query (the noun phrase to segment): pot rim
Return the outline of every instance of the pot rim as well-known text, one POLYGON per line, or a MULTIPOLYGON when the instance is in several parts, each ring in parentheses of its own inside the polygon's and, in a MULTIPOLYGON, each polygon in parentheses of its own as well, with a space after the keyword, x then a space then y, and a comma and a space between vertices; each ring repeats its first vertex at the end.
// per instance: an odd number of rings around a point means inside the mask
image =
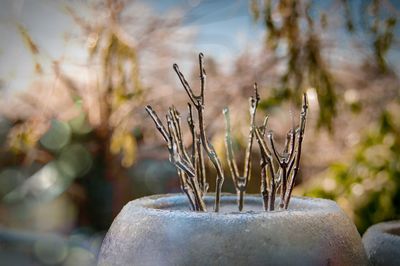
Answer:
MULTIPOLYGON (((244 211, 240 212, 238 210, 234 211, 224 211, 224 205, 229 204, 236 204, 237 195, 229 193, 222 193, 221 200, 221 212, 217 213, 213 211, 214 198, 213 193, 208 193, 204 199, 208 208, 208 212, 198 212, 190 210, 188 201, 186 195, 179 193, 173 193, 169 194, 160 194, 143 197, 129 202, 124 208, 134 209, 139 212, 143 212, 148 214, 161 215, 170 215, 198 217, 211 216, 244 218, 249 217, 262 217, 283 216, 290 214, 295 216, 302 215, 309 215, 311 214, 318 215, 330 213, 344 213, 334 201, 326 199, 296 196, 291 197, 291 203, 287 210, 279 210, 278 208, 274 211, 267 212, 261 209, 262 203, 262 199, 260 195, 256 194, 246 194, 245 201, 244 211), (250 210, 245 206, 250 204, 257 205, 259 210, 250 210)), ((280 201, 277 196, 277 203, 280 201)))
POLYGON ((364 235, 370 234, 372 233, 376 234, 380 234, 381 236, 386 238, 390 238, 400 243, 400 220, 395 220, 393 221, 383 222, 370 226, 364 235))

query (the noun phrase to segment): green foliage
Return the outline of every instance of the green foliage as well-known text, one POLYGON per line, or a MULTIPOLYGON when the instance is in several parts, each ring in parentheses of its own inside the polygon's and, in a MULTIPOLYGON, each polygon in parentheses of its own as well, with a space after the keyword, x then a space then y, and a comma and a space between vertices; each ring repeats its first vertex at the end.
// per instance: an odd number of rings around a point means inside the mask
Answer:
MULTIPOLYGON (((24 103, 22 106, 36 111, 15 108, 16 115, 7 117, 10 121, 6 144, 3 151, 8 159, 1 162, 0 180, 4 187, 0 189, 1 203, 13 204, 36 203, 40 204, 44 201, 51 201, 67 191, 77 189, 89 211, 88 216, 92 225, 101 229, 107 228, 112 220, 112 208, 118 209, 131 197, 129 185, 121 188, 114 184, 127 181, 127 168, 133 165, 137 157, 137 139, 142 132, 133 132, 133 128, 139 126, 134 111, 140 105, 145 93, 141 83, 138 58, 140 53, 134 44, 133 37, 124 31, 119 23, 120 10, 110 6, 110 10, 115 10, 112 17, 90 23, 77 16, 72 9, 68 10, 82 30, 87 43, 89 59, 87 63, 99 72, 97 81, 83 86, 80 80, 63 72, 63 62, 54 60, 54 73, 57 78, 57 85, 44 83, 25 92, 12 96, 24 103), (60 106, 50 106, 47 102, 63 103, 60 106), (111 187, 116 187, 117 192, 112 192, 111 187), (71 111, 66 115, 62 115, 65 110, 71 111)), ((19 29, 22 38, 34 59, 43 52, 28 32, 21 25, 19 29)), ((99 11, 108 12, 103 6, 99 11)), ((118 1, 108 1, 111 5, 118 1)))
POLYGON ((267 110, 274 107, 278 106, 282 101, 287 100, 291 98, 292 91, 288 88, 272 88, 272 96, 266 99, 261 100, 259 104, 259 107, 262 109, 267 110))
MULTIPOLYGON (((129 110, 143 99, 143 90, 140 80, 138 59, 136 48, 124 35, 118 24, 118 17, 121 13, 115 13, 112 21, 107 21, 95 26, 88 24, 76 16, 73 10, 69 10, 78 23, 89 37, 88 45, 89 63, 96 65, 100 62, 101 82, 90 90, 85 91, 78 87, 77 81, 63 73, 58 63, 55 64, 55 74, 64 83, 71 101, 79 110, 78 115, 69 121, 52 120, 47 118, 38 118, 32 117, 22 121, 18 121, 9 134, 9 149, 17 154, 27 155, 35 149, 50 153, 56 152, 68 142, 71 129, 83 135, 90 133, 97 146, 109 146, 104 148, 98 148, 95 150, 103 152, 92 156, 104 157, 105 161, 118 167, 114 162, 110 162, 110 153, 116 158, 121 155, 121 166, 128 167, 134 163, 136 156, 136 140, 132 133, 132 123, 127 114, 121 116, 122 110, 129 110), (99 111, 98 121, 90 121, 91 114, 99 111), (97 98, 98 102, 94 103, 89 102, 88 93, 93 98, 97 98), (109 23, 116 25, 109 27, 109 23)), ((19 30, 22 37, 33 57, 40 54, 40 49, 25 29, 20 25, 19 30)), ((77 139, 83 144, 87 144, 85 138, 77 139)))
POLYGON ((382 29, 377 29, 373 31, 374 35, 375 35, 374 46, 375 57, 379 67, 382 72, 384 73, 388 71, 388 66, 386 61, 386 57, 389 50, 393 43, 394 37, 394 30, 397 20, 394 16, 386 19, 383 23, 378 23, 378 25, 384 24, 384 26, 379 27, 382 29))
MULTIPOLYGON (((334 81, 326 64, 322 55, 322 49, 319 36, 314 29, 314 22, 309 13, 311 5, 291 0, 283 0, 277 1, 265 0, 263 7, 263 20, 266 30, 266 43, 268 47, 276 51, 279 46, 286 45, 286 70, 281 77, 281 88, 275 89, 269 103, 262 103, 260 108, 274 104, 278 104, 279 101, 300 99, 303 92, 308 86, 317 89, 319 105, 324 107, 320 109, 318 125, 327 127, 331 131, 332 119, 336 113, 336 95, 334 89, 334 81), (305 28, 301 26, 303 20, 307 22, 305 28), (273 14, 280 18, 278 19, 273 19, 273 14)), ((255 8, 252 2, 251 9, 256 20, 260 16, 257 12, 261 6, 255 8)))
MULTIPOLYGON (((337 79, 333 74, 332 67, 324 57, 323 33, 327 30, 330 20, 329 11, 321 2, 315 1, 279 0, 265 0, 263 1, 250 1, 250 10, 255 21, 261 20, 266 30, 265 46, 271 50, 284 62, 285 70, 281 76, 279 88, 274 89, 269 103, 262 103, 260 107, 267 107, 278 104, 279 101, 288 100, 296 101, 308 87, 314 87, 317 93, 319 106, 318 126, 332 131, 332 122, 337 113, 337 102, 341 92, 338 88, 337 79), (284 56, 280 55, 284 49, 284 56)), ((354 10, 354 3, 347 0, 342 0, 335 6, 341 8, 344 20, 343 26, 355 37, 361 32, 371 40, 370 47, 373 52, 374 62, 379 72, 386 74, 390 72, 386 57, 395 40, 396 18, 394 14, 398 11, 389 3, 383 4, 382 1, 372 0, 359 2, 360 8, 354 10), (355 11, 359 12, 359 16, 363 22, 363 28, 354 22, 356 16, 355 11)), ((329 1, 330 7, 334 6, 335 1, 329 1)))
POLYGON ((110 122, 111 116, 122 109, 127 107, 142 100, 143 89, 140 80, 138 60, 135 47, 131 44, 125 41, 114 30, 108 30, 105 24, 104 28, 100 31, 102 38, 93 44, 90 53, 92 58, 100 58, 102 63, 103 79, 103 85, 106 92, 102 95, 103 101, 103 128, 107 130, 107 138, 110 138, 110 152, 114 155, 122 154, 122 166, 127 167, 131 166, 134 162, 136 157, 136 140, 132 134, 131 129, 131 125, 128 126, 127 117, 118 118, 120 122, 115 125, 110 127, 110 122), (102 40, 105 43, 103 47, 98 47, 102 44, 102 40))
POLYGON ((327 176, 321 179, 320 182, 306 185, 305 190, 305 195, 328 198, 335 200, 350 214, 360 232, 364 232, 370 225, 387 220, 396 219, 400 218, 400 106, 398 102, 389 106, 382 114, 378 123, 365 134, 356 148, 354 153, 349 161, 333 164, 329 169, 327 176))

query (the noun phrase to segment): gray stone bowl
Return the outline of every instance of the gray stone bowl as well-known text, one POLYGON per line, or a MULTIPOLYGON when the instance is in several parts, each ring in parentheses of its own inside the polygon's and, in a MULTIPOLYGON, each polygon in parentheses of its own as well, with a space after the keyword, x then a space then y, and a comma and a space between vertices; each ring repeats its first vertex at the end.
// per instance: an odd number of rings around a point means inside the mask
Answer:
POLYGON ((398 221, 386 222, 373 225, 367 230, 363 236, 362 240, 367 253, 367 255, 372 265, 399 266, 400 264, 400 220, 398 221))
POLYGON ((213 197, 208 195, 205 199, 209 212, 205 213, 189 211, 186 196, 179 194, 151 196, 132 201, 125 206, 113 222, 103 242, 98 260, 98 265, 256 265, 367 265, 368 261, 359 235, 354 225, 334 201, 301 197, 293 197, 288 211, 263 212, 261 196, 246 196, 244 212, 237 212, 236 196, 223 194, 221 202, 221 213, 212 213, 213 197))

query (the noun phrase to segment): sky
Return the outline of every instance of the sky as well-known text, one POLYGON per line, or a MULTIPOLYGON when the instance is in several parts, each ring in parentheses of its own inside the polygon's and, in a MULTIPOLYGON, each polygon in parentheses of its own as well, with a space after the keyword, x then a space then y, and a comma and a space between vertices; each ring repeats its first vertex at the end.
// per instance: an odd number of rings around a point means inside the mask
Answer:
MULTIPOLYGON (((63 65, 67 68, 74 69, 74 65, 86 62, 86 48, 79 42, 70 37, 79 35, 80 30, 71 17, 64 8, 68 5, 80 9, 82 0, 0 0, 0 88, 8 90, 22 90, 28 87, 29 83, 37 77, 35 71, 34 58, 25 45, 18 30, 18 25, 24 26, 40 48, 41 56, 37 59, 43 66, 45 75, 51 76, 51 65, 53 60, 63 60, 63 65)), ((178 8, 186 12, 182 23, 197 33, 193 43, 195 53, 202 52, 211 56, 224 65, 230 65, 236 56, 247 49, 255 49, 261 45, 264 32, 262 25, 254 22, 249 10, 249 0, 142 0, 161 16, 167 12, 178 8)), ((357 60, 351 52, 344 32, 336 33, 342 41, 336 41, 337 55, 346 59, 357 60)), ((393 49, 389 57, 396 69, 400 72, 400 64, 395 63, 400 61, 400 53, 393 49)), ((318 7, 324 7, 328 1, 316 1, 318 7)), ((350 2, 356 7, 361 0, 355 0, 350 2)), ((400 9, 400 2, 394 1, 395 5, 400 9)), ((362 38, 360 42, 366 42, 362 38)), ((82 10, 84 15, 86 10, 82 10)))
MULTIPOLYGON (((80 42, 66 41, 66 37, 79 33, 79 28, 65 10, 65 5, 79 6, 79 1, 61 0, 56 1, 48 0, 2 0, 0 4, 0 77, 2 87, 8 90, 24 90, 36 76, 34 58, 25 45, 18 30, 18 25, 25 27, 32 38, 38 46, 42 55, 37 59, 43 66, 46 72, 50 75, 51 64, 52 60, 64 59, 64 64, 71 62, 84 62, 86 58, 86 48, 81 46, 80 42)), ((166 12, 178 7, 186 11, 183 24, 196 29, 197 35, 194 40, 194 48, 196 53, 202 51, 220 61, 228 61, 245 48, 255 43, 254 40, 262 37, 262 28, 253 22, 249 12, 247 0, 236 0, 232 1, 226 0, 215 1, 207 0, 167 0, 163 1, 152 0, 144 2, 149 5, 161 16, 166 12)))

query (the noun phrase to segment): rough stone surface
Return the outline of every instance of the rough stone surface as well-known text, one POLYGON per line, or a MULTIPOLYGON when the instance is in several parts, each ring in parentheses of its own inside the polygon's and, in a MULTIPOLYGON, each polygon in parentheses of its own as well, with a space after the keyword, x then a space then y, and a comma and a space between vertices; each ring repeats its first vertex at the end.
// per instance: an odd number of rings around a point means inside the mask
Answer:
POLYGON ((367 255, 372 265, 399 266, 400 264, 400 220, 397 221, 381 223, 372 226, 367 230, 363 236, 362 240, 367 253, 367 255))
POLYGON ((262 212, 262 203, 260 196, 246 196, 245 201, 245 211, 240 213, 236 209, 236 195, 223 195, 221 204, 222 210, 220 214, 212 212, 213 196, 206 197, 209 213, 189 212, 187 199, 183 195, 171 194, 147 197, 132 201, 126 205, 114 221, 103 242, 98 261, 99 265, 244 265, 367 265, 367 258, 359 235, 354 225, 335 202, 328 200, 294 197, 287 211, 262 212))

